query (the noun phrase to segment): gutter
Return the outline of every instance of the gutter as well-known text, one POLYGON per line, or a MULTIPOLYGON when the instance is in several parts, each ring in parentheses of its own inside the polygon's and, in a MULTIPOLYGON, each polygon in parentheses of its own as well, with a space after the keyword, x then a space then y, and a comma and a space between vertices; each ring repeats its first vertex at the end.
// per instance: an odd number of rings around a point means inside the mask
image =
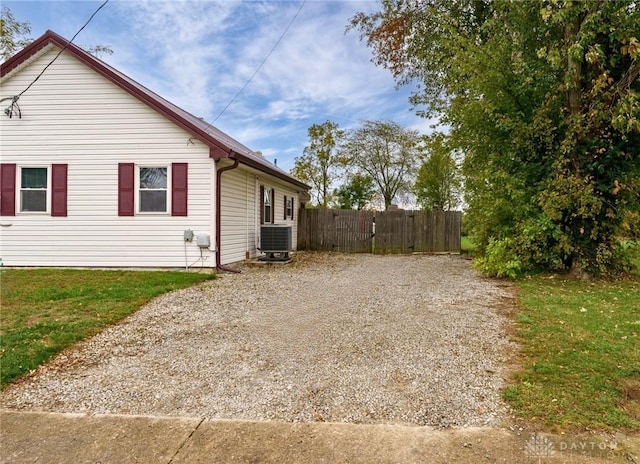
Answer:
POLYGON ((238 159, 230 156, 236 153, 231 151, 228 158, 233 159, 234 163, 230 166, 226 166, 216 170, 216 245, 215 249, 216 265, 216 269, 221 272, 240 273, 241 271, 227 267, 221 264, 221 180, 223 172, 237 168, 239 163, 238 159))

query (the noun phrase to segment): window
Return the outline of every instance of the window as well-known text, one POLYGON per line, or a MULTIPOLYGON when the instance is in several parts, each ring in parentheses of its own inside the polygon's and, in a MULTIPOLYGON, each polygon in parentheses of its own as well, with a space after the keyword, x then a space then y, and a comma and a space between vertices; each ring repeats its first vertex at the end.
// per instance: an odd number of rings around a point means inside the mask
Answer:
POLYGON ((133 216, 137 213, 169 213, 173 216, 188 216, 188 163, 180 162, 171 164, 171 169, 167 166, 137 166, 131 162, 126 163, 118 163, 118 216, 133 216))
POLYGON ((293 197, 290 197, 284 196, 285 211, 284 215, 284 219, 290 218, 293 219, 293 197))
POLYGON ((20 178, 20 212, 47 212, 48 169, 47 167, 22 167, 20 178))
POLYGON ((263 200, 264 216, 263 214, 264 222, 267 223, 272 222, 272 205, 271 190, 265 188, 263 195, 263 200))
POLYGON ((168 211, 167 204, 167 187, 168 183, 167 172, 167 167, 139 167, 139 199, 138 208, 139 212, 160 212, 164 213, 168 211))
POLYGON ((275 222, 275 208, 274 204, 275 194, 275 190, 266 188, 264 185, 260 185, 259 191, 260 213, 260 224, 273 223, 275 222))
POLYGON ((0 216, 15 216, 17 211, 21 213, 49 213, 53 216, 67 216, 67 184, 68 164, 54 164, 44 167, 20 167, 13 163, 0 163, 0 216))

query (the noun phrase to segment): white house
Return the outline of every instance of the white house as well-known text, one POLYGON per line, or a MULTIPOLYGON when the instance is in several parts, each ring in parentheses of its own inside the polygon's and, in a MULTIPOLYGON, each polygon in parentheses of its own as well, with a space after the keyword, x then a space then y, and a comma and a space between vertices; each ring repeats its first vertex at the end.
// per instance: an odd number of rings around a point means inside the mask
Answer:
POLYGON ((50 30, 0 66, 0 219, 0 257, 4 266, 181 267, 192 265, 226 269, 226 264, 260 256, 260 224, 286 224, 292 227, 293 249, 296 241, 298 205, 307 198, 309 187, 208 123, 184 111, 50 30))

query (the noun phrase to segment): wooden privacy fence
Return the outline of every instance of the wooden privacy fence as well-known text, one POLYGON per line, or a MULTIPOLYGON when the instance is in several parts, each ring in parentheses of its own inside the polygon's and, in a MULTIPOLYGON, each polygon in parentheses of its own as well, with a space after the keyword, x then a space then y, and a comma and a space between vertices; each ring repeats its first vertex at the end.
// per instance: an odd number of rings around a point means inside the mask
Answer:
POLYGON ((461 245, 461 223, 462 213, 455 211, 391 211, 377 212, 346 210, 318 209, 301 209, 298 216, 298 249, 312 251, 371 252, 378 254, 405 253, 421 252, 426 253, 459 253, 461 245))

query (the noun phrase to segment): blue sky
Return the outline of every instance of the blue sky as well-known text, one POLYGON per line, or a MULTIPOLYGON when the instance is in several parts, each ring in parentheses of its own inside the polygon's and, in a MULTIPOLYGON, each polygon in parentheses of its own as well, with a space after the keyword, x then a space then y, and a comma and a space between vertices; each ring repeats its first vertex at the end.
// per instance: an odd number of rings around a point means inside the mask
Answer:
MULTIPOLYGON (((307 0, 296 19, 278 46, 248 86, 213 125, 230 135, 288 171, 307 143, 307 128, 330 119, 346 129, 358 126, 365 119, 393 120, 406 127, 428 133, 431 122, 416 116, 408 100, 412 88, 397 89, 389 71, 375 66, 371 61, 371 51, 360 41, 357 31, 344 32, 349 20, 358 11, 372 12, 378 8, 378 3, 367 1, 307 0)), ((191 113, 212 122, 258 68, 298 10, 302 2, 278 1, 170 1, 111 0, 73 42, 81 46, 108 45, 115 53, 101 58, 140 83, 191 113)), ((49 28, 69 40, 103 1, 3 1, 19 21, 28 21, 32 29, 31 36, 36 39, 49 28)))

